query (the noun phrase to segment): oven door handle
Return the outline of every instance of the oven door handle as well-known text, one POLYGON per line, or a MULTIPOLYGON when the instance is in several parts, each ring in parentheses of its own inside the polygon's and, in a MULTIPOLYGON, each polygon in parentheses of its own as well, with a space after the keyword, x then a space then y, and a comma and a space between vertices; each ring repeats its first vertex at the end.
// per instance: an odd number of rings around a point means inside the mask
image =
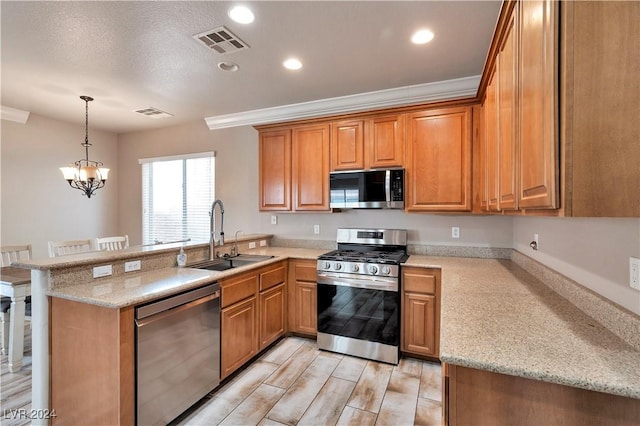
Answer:
POLYGON ((394 279, 379 279, 378 277, 371 279, 364 280, 362 279, 357 279, 334 275, 330 275, 318 273, 317 278, 318 284, 332 285, 368 289, 390 291, 398 292, 398 282, 394 279))

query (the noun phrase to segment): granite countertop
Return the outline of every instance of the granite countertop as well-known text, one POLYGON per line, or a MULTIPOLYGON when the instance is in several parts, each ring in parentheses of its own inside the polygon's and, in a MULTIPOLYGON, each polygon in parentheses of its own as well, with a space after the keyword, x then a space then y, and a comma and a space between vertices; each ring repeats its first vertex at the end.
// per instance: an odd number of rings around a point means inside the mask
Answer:
POLYGON ((436 267, 442 269, 441 325, 440 340, 440 359, 450 364, 517 376, 640 399, 640 351, 624 341, 560 296, 543 283, 510 260, 429 257, 411 255, 406 266, 436 267))
POLYGON ((253 249, 243 253, 248 254, 254 254, 275 256, 271 259, 224 271, 212 271, 183 267, 173 267, 128 274, 123 276, 99 278, 81 284, 46 290, 46 295, 59 298, 116 309, 142 304, 150 301, 204 285, 246 271, 290 258, 315 259, 326 250, 264 247, 259 249, 253 249))

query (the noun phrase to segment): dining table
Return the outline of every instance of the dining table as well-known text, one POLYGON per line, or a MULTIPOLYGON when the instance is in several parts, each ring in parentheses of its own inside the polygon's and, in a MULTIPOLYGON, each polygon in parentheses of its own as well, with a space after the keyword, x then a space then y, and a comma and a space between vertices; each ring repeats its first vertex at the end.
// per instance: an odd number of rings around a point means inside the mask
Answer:
POLYGON ((22 367, 24 344, 25 316, 25 298, 31 295, 31 270, 8 266, 0 267, 0 287, 2 296, 7 296, 11 298, 9 327, 9 337, 8 352, 8 368, 11 373, 19 371, 22 367))

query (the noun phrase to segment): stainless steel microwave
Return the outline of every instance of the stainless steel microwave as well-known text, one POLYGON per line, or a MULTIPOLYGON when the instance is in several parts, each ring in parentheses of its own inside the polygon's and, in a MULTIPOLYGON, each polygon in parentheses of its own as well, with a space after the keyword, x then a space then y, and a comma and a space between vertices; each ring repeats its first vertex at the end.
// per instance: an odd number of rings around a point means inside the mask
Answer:
POLYGON ((376 170, 345 172, 334 172, 330 174, 330 208, 338 208, 389 209, 404 209, 404 181, 405 173, 404 169, 382 169, 376 170))

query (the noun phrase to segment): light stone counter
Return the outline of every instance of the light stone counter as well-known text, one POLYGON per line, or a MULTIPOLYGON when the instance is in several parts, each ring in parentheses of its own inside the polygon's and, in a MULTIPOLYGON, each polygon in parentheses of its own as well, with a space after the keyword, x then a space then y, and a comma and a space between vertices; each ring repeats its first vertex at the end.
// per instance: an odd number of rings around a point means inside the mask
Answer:
POLYGON ((137 305, 214 282, 220 279, 290 258, 310 259, 314 260, 325 251, 316 249, 307 249, 268 247, 249 250, 244 254, 256 254, 274 256, 272 259, 220 272, 189 268, 171 267, 104 278, 92 279, 82 283, 69 286, 60 286, 46 291, 47 296, 61 298, 116 309, 128 306, 137 305))
MULTIPOLYGON (((626 342, 572 304, 535 277, 510 260, 432 257, 411 255, 406 265, 442 268, 441 330, 440 335, 440 359, 450 364, 533 379, 633 398, 640 398, 640 352, 633 342, 626 342)), ((636 322, 636 330, 640 330, 640 322, 636 322)))

